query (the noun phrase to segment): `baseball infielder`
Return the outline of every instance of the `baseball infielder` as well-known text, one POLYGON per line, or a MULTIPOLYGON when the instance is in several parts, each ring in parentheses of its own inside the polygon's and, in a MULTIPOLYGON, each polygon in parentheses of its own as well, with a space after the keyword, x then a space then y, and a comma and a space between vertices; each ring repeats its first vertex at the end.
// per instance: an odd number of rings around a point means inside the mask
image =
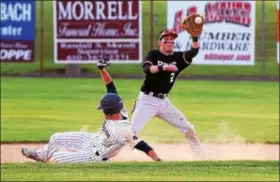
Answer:
POLYGON ((162 31, 159 37, 158 46, 159 44, 159 50, 151 50, 146 57, 142 65, 145 74, 145 79, 142 85, 140 93, 134 107, 131 122, 133 132, 138 135, 141 130, 142 130, 149 119, 154 116, 157 116, 182 132, 188 140, 192 151, 199 157, 202 157, 203 152, 201 148, 200 141, 193 126, 186 118, 171 102, 168 97, 168 94, 172 88, 179 73, 189 66, 192 62, 192 58, 196 56, 199 50, 198 37, 202 30, 203 20, 200 25, 195 23, 195 18, 202 18, 198 15, 191 15, 186 17, 182 23, 182 28, 187 30, 192 35, 193 41, 191 50, 183 52, 173 52, 174 44, 174 40, 178 36, 176 32, 167 29, 162 31))
POLYGON ((21 151, 24 156, 37 161, 60 163, 73 163, 96 162, 105 161, 114 156, 127 144, 133 149, 135 148, 146 153, 151 158, 156 161, 160 161, 161 160, 154 151, 147 143, 135 136, 131 130, 126 112, 124 112, 124 107, 121 98, 116 94, 117 92, 113 82, 109 74, 103 68, 109 65, 109 60, 102 60, 98 62, 98 66, 102 78, 106 85, 108 93, 103 96, 97 109, 102 110, 105 116, 105 118, 99 134, 84 132, 72 132, 56 133, 52 135, 48 144, 41 149, 35 150, 36 149, 23 148, 21 151), (61 149, 65 149, 68 151, 61 151, 61 149))

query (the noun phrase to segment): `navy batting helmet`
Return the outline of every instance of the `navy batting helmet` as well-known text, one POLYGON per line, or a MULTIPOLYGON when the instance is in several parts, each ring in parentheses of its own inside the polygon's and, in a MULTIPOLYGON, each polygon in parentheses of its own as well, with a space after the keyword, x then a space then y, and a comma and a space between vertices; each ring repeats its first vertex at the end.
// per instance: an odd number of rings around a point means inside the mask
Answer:
POLYGON ((120 113, 121 109, 123 109, 123 103, 121 99, 117 94, 111 93, 107 93, 101 98, 100 105, 96 107, 99 110, 103 110, 104 114, 109 115, 115 114, 116 113, 120 113))

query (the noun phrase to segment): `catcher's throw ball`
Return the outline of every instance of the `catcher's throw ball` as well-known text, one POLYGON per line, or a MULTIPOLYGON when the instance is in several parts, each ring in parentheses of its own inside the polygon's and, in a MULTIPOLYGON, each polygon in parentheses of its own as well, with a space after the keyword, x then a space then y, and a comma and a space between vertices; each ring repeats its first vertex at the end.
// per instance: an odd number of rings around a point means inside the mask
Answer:
POLYGON ((202 18, 200 17, 196 17, 195 20, 196 25, 197 24, 201 24, 202 22, 202 18))

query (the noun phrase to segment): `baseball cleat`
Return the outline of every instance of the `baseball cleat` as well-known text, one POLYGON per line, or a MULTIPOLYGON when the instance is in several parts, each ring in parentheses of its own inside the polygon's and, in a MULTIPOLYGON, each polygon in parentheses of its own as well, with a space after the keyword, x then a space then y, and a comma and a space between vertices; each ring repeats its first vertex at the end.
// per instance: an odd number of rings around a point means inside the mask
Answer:
POLYGON ((44 160, 41 160, 37 154, 35 149, 22 148, 21 151, 22 155, 23 155, 28 158, 33 159, 33 160, 42 162, 44 160))

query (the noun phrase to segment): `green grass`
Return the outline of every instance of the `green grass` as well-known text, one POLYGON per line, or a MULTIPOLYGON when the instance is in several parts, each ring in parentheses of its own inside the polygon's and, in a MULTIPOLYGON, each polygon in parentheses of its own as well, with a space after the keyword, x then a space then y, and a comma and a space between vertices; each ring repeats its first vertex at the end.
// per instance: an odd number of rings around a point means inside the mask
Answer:
MULTIPOLYGON (((170 96, 172 103, 186 115, 190 122, 194 124, 203 142, 214 142, 218 143, 235 142, 263 142, 274 143, 279 142, 279 90, 277 82, 253 82, 195 81, 178 80, 170 96)), ((105 90, 101 79, 62 79, 40 78, 1 78, 1 141, 11 142, 22 141, 48 141, 49 137, 55 132, 79 130, 84 125, 89 125, 89 131, 96 132, 99 128, 103 120, 103 114, 94 108, 98 104, 100 97, 104 94, 105 90)), ((160 143, 176 143, 185 142, 183 135, 178 131, 166 123, 158 119, 152 119, 145 127, 140 136, 149 142, 160 143)), ((129 110, 131 109, 138 94, 138 91, 141 84, 141 80, 122 80, 116 79, 115 82, 119 89, 118 90, 129 110)))
POLYGON ((212 180, 219 181, 269 181, 279 181, 278 161, 240 161, 218 162, 215 161, 207 162, 200 161, 202 162, 166 162, 156 163, 152 162, 122 163, 102 163, 62 165, 52 165, 36 163, 12 164, 1 164, 1 176, 2 180, 8 181, 12 180, 17 181, 30 181, 34 180, 39 181, 54 181, 58 180, 77 181, 91 181, 95 180, 102 181, 120 180, 124 181, 128 180, 133 181, 181 181, 185 181, 189 180, 194 181, 208 181, 212 180))
MULTIPOLYGON (((235 75, 251 75, 258 76, 263 74, 260 53, 261 47, 261 2, 257 2, 256 6, 256 66, 227 66, 205 65, 194 65, 189 68, 188 71, 182 74, 197 75, 218 75, 222 76, 235 75)), ((266 29, 265 34, 266 39, 265 41, 266 51, 265 70, 264 74, 270 76, 275 76, 279 75, 279 68, 276 64, 276 15, 276 2, 269 2, 265 2, 265 25, 266 29)), ((52 1, 44 1, 45 12, 44 25, 45 30, 44 35, 44 69, 51 69, 64 68, 65 65, 55 64, 53 62, 53 36, 52 1)), ((40 34, 39 3, 37 3, 37 8, 36 47, 36 61, 33 63, 5 63, 1 64, 1 73, 19 73, 21 74, 31 72, 38 71, 40 67, 39 61, 40 55, 40 34)), ((167 10, 165 1, 154 1, 154 13, 157 19, 154 23, 154 47, 157 47, 157 42, 158 32, 162 29, 166 27, 166 12, 167 10)), ((150 28, 149 24, 150 18, 150 5, 149 1, 142 1, 142 7, 143 11, 142 13, 143 27, 143 56, 147 53, 150 48, 150 28)), ((142 75, 140 67, 138 64, 119 64, 113 66, 111 70, 112 74, 128 75, 132 74, 137 75, 142 75)), ((97 70, 91 65, 81 65, 90 72, 94 72, 97 70)))

